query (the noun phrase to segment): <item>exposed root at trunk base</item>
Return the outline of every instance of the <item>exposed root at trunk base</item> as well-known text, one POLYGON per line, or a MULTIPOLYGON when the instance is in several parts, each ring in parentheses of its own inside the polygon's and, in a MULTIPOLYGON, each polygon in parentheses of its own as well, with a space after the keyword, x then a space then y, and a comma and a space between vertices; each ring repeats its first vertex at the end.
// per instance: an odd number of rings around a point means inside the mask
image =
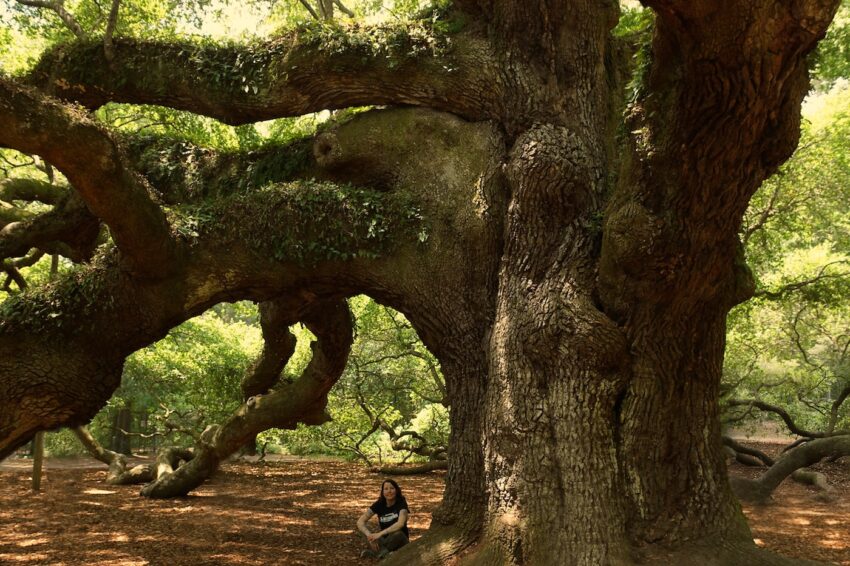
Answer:
POLYGON ((478 532, 452 525, 431 526, 427 533, 412 543, 390 554, 381 564, 387 566, 441 566, 477 541, 478 532))

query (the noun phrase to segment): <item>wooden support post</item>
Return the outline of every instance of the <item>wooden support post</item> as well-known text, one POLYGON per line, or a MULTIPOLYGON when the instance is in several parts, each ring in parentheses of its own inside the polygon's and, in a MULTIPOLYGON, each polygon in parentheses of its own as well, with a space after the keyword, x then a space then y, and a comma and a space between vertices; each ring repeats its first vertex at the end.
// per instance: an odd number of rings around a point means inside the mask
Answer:
POLYGON ((32 488, 34 492, 39 492, 41 488, 42 471, 44 452, 44 432, 42 431, 36 433, 33 446, 33 460, 32 483, 32 488))

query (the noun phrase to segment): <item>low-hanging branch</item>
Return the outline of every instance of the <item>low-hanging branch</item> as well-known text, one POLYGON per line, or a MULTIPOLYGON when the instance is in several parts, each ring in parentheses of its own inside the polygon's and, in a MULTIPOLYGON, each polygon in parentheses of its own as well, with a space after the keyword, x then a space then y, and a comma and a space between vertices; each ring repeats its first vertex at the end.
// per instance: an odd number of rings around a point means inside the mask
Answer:
MULTIPOLYGON (((827 438, 818 438, 810 441, 787 452, 768 469, 760 478, 753 480, 742 478, 730 478, 730 482, 735 492, 741 499, 757 501, 765 501, 785 478, 794 474, 801 469, 814 464, 826 458, 850 455, 850 435, 841 435, 827 438)), ((816 484, 823 483, 820 479, 810 473, 801 474, 798 480, 816 484)))
POLYGON ((8 202, 17 200, 28 202, 39 202, 50 205, 58 204, 66 196, 70 189, 47 181, 29 178, 16 177, 0 180, 0 201, 4 201, 8 202))
MULTIPOLYGON (((736 459, 739 454, 742 454, 754 459, 759 465, 772 466, 775 462, 773 459, 763 452, 754 448, 748 447, 741 444, 730 437, 724 435, 722 438, 724 445, 732 449, 736 454, 736 459)), ((751 466, 752 462, 741 462, 751 466)))
POLYGON ((94 437, 86 426, 81 426, 73 429, 75 435, 91 456, 109 466, 106 483, 112 485, 131 485, 155 481, 159 476, 171 473, 175 469, 179 467, 181 461, 186 462, 191 461, 195 455, 190 449, 175 447, 159 449, 155 462, 151 464, 140 464, 128 469, 128 460, 126 456, 104 448, 94 437))
POLYGON ((148 497, 165 498, 184 495, 199 485, 215 471, 222 460, 238 450, 259 433, 270 428, 295 428, 297 423, 320 424, 329 420, 325 410, 327 394, 338 379, 344 369, 353 339, 353 323, 346 302, 341 300, 316 303, 307 309, 303 321, 318 340, 312 344, 313 357, 299 378, 291 383, 283 384, 263 395, 252 396, 221 426, 208 427, 193 450, 194 458, 172 472, 158 475, 156 480, 143 488, 141 494, 148 497))
MULTIPOLYGON (((222 301, 248 299, 263 302, 292 291, 316 300, 365 293, 403 309, 419 303, 426 312, 464 311, 469 300, 463 289, 488 275, 476 265, 463 266, 460 258, 491 245, 500 232, 498 222, 477 216, 481 197, 492 207, 502 207, 498 163, 490 149, 501 140, 488 124, 472 124, 447 115, 418 109, 397 109, 365 113, 333 130, 333 159, 324 159, 334 170, 311 164, 341 182, 298 181, 264 184, 261 190, 246 190, 170 208, 176 234, 192 252, 174 263, 172 273, 159 278, 138 277, 123 268, 121 251, 105 249, 90 263, 65 274, 38 292, 14 297, 5 302, 0 333, 0 354, 7 371, 0 383, 0 458, 9 454, 39 430, 88 423, 119 385, 123 361, 128 354, 163 337, 169 329, 222 301), (426 147, 418 145, 416 132, 426 127, 452 134, 426 147), (446 168, 416 175, 422 160, 445 162, 446 168), (394 132, 390 137, 363 136, 361 132, 378 127, 394 132), (455 163, 474 156, 478 167, 454 167, 455 163), (363 188, 373 178, 382 182, 380 191, 363 188), (382 158, 367 162, 359 157, 366 151, 382 158), (442 272, 434 266, 456 264, 458 269, 442 272), (18 354, 24 344, 30 354, 25 360, 18 354), (345 179, 357 179, 362 187, 346 184, 345 179), (38 388, 18 385, 37 381, 38 388), (405 159, 415 150, 417 161, 405 159), (466 151, 456 152, 459 139, 466 151), (430 301, 439 296, 439 307, 430 301)), ((426 336, 437 336, 448 320, 431 316, 417 321, 426 336)), ((316 151, 306 153, 308 162, 316 151)))

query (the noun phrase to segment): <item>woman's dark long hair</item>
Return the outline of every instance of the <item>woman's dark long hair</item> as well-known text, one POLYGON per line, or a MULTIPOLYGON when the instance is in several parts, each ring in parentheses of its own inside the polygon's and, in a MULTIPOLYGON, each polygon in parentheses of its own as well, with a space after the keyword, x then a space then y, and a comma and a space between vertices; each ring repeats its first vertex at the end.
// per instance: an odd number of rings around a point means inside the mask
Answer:
POLYGON ((396 502, 400 501, 404 501, 406 504, 406 501, 402 493, 402 489, 395 480, 391 479, 385 479, 381 485, 380 493, 378 501, 384 506, 386 507, 387 503, 383 493, 383 490, 386 483, 393 485, 396 490, 396 502))

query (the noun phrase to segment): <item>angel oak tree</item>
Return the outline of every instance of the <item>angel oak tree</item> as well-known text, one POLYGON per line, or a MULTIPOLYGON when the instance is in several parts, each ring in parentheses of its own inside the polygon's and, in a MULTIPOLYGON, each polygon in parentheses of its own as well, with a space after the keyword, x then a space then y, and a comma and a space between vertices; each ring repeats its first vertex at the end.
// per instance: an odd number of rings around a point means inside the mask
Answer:
MULTIPOLYGON (((6 303, 0 332, 0 456, 6 456, 40 430, 86 423, 119 383, 124 356, 164 335, 169 328, 222 300, 287 298, 303 308, 362 292, 405 313, 443 365, 451 408, 450 463, 444 500, 428 534, 393 557, 392 563, 438 563, 470 546, 460 561, 473 564, 783 563, 781 558, 758 551, 727 482, 717 414, 725 315, 754 289, 736 236, 744 210, 761 181, 790 155, 798 139, 800 103, 807 89, 806 55, 826 31, 838 0, 644 0, 656 17, 635 100, 624 103, 630 50, 610 33, 619 18, 618 3, 604 0, 458 0, 438 21, 377 29, 312 27, 256 45, 214 47, 117 39, 108 62, 99 43, 66 45, 46 54, 29 77, 0 80, 0 144, 40 155, 63 172, 92 215, 107 225, 116 246, 56 285, 6 303), (117 139, 84 113, 109 101, 165 105, 237 124, 350 106, 416 106, 367 112, 304 143, 247 154, 221 154, 163 140, 117 139)), ((7 247, 26 238, 25 229, 1 234, 7 247)))

